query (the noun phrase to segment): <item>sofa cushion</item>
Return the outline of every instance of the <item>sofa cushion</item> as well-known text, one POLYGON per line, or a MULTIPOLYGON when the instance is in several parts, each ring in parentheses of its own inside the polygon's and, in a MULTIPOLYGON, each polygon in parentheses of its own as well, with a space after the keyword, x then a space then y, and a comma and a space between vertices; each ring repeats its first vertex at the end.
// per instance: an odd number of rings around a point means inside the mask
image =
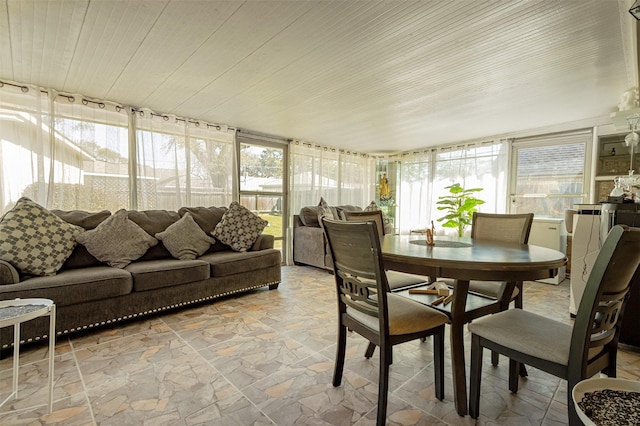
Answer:
POLYGON ((183 207, 178 210, 179 215, 182 217, 187 213, 191 213, 194 220, 198 225, 207 235, 211 235, 212 232, 217 224, 221 221, 224 214, 228 209, 225 207, 183 207))
POLYGON ((223 216, 222 220, 216 226, 212 234, 217 239, 223 243, 229 245, 233 250, 241 252, 247 251, 253 244, 264 229, 268 224, 268 222, 260 218, 245 207, 234 201, 230 205, 229 209, 223 216))
POLYGON ((41 276, 54 275, 62 266, 65 261, 72 253, 76 245, 76 236, 82 232, 82 228, 68 223, 58 217, 45 208, 39 205, 28 198, 22 197, 16 203, 13 209, 7 212, 0 222, 0 258, 10 263, 22 274, 41 276))
POLYGON ((132 275, 121 269, 112 268, 108 266, 96 266, 62 271, 54 276, 36 277, 25 280, 17 284, 2 285, 2 298, 12 299, 16 297, 27 298, 31 297, 52 299, 58 306, 69 305, 110 298, 130 293, 132 289, 132 275))
POLYGON ((169 226, 165 231, 155 234, 156 238, 162 241, 173 257, 182 260, 192 260, 206 252, 215 241, 213 237, 208 236, 195 222, 191 213, 186 212, 184 216, 176 222, 169 226))
POLYGON ((98 259, 114 267, 123 268, 131 262, 139 258, 151 247, 155 246, 158 242, 157 240, 146 233, 143 229, 127 218, 127 212, 122 208, 94 229, 84 232, 77 237, 77 241, 85 246, 89 252, 98 259))
POLYGON ((192 260, 160 259, 162 260, 139 261, 129 265, 124 269, 131 274, 133 278, 133 287, 134 291, 142 291, 151 290, 164 287, 175 286, 192 282, 204 280, 210 277, 210 271, 209 264, 201 260, 192 260))
POLYGON ((65 211, 52 209, 51 212, 65 221, 74 225, 79 226, 86 230, 90 230, 95 228, 106 219, 111 216, 111 212, 108 210, 104 210, 97 212, 89 212, 78 210, 65 211))
POLYGON ((207 253, 198 259, 207 262, 211 265, 211 277, 221 277, 248 272, 280 265, 281 261, 280 255, 280 251, 276 249, 267 249, 264 250, 241 253, 231 251, 212 253, 207 253))
MULTIPOLYGON (((88 212, 77 210, 68 211, 58 210, 51 210, 52 212, 65 221, 74 225, 80 226, 86 230, 90 230, 95 228, 112 214, 109 210, 105 210, 98 212, 88 212)), ((104 265, 101 262, 89 253, 85 246, 78 244, 69 257, 64 263, 61 270, 80 268, 90 266, 104 265)))
MULTIPOLYGON (((180 219, 179 212, 163 210, 145 210, 141 211, 133 210, 128 210, 128 218, 139 226, 151 236, 163 231, 180 219)), ((160 243, 150 249, 139 259, 142 260, 167 259, 172 258, 171 254, 163 244, 160 243)))

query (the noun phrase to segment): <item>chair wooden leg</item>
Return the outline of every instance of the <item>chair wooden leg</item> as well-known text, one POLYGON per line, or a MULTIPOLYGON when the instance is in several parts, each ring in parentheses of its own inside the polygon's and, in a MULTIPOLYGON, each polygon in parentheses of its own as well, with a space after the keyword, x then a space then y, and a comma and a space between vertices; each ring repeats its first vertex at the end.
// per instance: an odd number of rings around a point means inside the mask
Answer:
POLYGON ((480 344, 479 336, 472 335, 471 348, 470 386, 469 393, 469 411, 470 417, 477 419, 479 415, 480 389, 481 385, 482 359, 483 348, 480 344))
POLYGON ((514 360, 510 359, 509 362, 509 388, 512 393, 517 393, 518 389, 519 372, 520 368, 520 363, 514 360))
POLYGON ((617 349, 612 349, 614 350, 609 350, 609 363, 602 371, 602 373, 606 374, 608 378, 615 378, 617 375, 616 369, 617 363, 617 349))
POLYGON ((335 364, 334 368, 333 385, 335 387, 340 386, 343 373, 343 369, 344 365, 346 348, 346 335, 347 331, 345 326, 339 324, 337 348, 335 364))
POLYGON ((491 354, 491 362, 493 366, 497 366, 499 363, 499 353, 495 351, 492 351, 491 354))
POLYGON ((528 375, 525 364, 520 363, 519 371, 519 375, 522 377, 527 377, 528 375))
POLYGON ((442 401, 444 398, 444 339, 445 334, 444 325, 442 325, 439 332, 433 336, 434 359, 435 385, 435 390, 436 398, 442 401))
POLYGON ((516 285, 517 289, 518 287, 519 292, 514 301, 514 304, 515 308, 520 309, 524 308, 523 307, 523 284, 522 282, 517 282, 516 285))
POLYGON ((379 384, 379 388, 377 416, 377 426, 383 426, 386 424, 387 404, 387 397, 389 381, 389 372, 390 360, 392 356, 392 350, 391 346, 380 348, 379 384))
POLYGON ((370 342, 365 353, 365 357, 366 359, 370 359, 372 357, 376 347, 376 345, 371 342, 370 342))
MULTIPOLYGON (((499 362, 499 353, 495 351, 492 351, 491 356, 491 361, 493 366, 498 366, 499 362)), ((519 375, 522 377, 527 377, 528 375, 525 364, 520 363, 519 366, 519 375)))

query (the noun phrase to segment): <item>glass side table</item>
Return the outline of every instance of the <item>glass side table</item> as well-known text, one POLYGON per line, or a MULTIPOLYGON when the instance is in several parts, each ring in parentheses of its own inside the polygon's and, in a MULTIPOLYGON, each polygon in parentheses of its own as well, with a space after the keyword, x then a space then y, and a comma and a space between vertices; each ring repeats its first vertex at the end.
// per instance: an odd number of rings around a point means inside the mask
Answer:
POLYGON ((18 379, 20 336, 20 325, 24 322, 32 320, 39 317, 49 316, 49 349, 48 386, 49 398, 48 400, 49 412, 52 412, 53 398, 53 383, 54 367, 55 345, 55 323, 56 319, 55 310, 55 305, 52 300, 46 299, 29 298, 27 299, 17 299, 0 301, 0 328, 7 327, 13 325, 14 329, 13 372, 13 380, 12 393, 3 401, 0 404, 2 406, 13 397, 14 401, 18 396, 18 379))

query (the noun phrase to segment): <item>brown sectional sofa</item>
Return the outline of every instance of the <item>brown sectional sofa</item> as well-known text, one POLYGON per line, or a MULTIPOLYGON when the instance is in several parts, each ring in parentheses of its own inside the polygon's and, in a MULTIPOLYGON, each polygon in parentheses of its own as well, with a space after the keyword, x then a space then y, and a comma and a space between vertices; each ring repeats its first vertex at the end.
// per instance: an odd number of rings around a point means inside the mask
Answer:
MULTIPOLYGON (((21 277, 10 263, 0 260, 0 300, 19 298, 50 298, 57 305, 56 326, 57 336, 205 301, 265 286, 276 290, 281 279, 281 251, 274 249, 274 237, 262 233, 247 252, 237 252, 217 241, 208 251, 194 260, 179 260, 172 257, 161 241, 140 258, 122 269, 111 267, 99 261, 79 244, 55 276, 21 277)), ((209 233, 221 219, 226 209, 215 207, 183 208, 176 212, 162 210, 128 211, 128 217, 151 235, 163 231, 188 211, 203 230, 209 233)), ((111 214, 107 211, 97 213, 52 211, 67 222, 88 230, 94 228, 111 214)), ((26 343, 40 340, 48 335, 48 318, 40 318, 22 324, 21 342, 26 343)), ((13 328, 7 327, 0 330, 0 349, 6 349, 13 344, 13 328)))

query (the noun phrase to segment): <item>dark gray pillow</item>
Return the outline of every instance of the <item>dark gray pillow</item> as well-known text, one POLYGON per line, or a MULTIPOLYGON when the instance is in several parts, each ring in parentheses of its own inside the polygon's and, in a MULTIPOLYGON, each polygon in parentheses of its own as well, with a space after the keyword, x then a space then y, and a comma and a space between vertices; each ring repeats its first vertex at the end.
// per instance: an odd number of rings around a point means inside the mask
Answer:
MULTIPOLYGON (((108 218, 111 214, 110 210, 105 210, 98 212, 89 212, 78 210, 65 211, 61 210, 50 210, 56 215, 67 222, 81 227, 85 230, 90 230, 95 228, 101 223, 108 218)), ((101 262, 89 253, 85 246, 81 244, 77 244, 74 250, 62 266, 61 270, 69 269, 73 269, 92 266, 101 265, 101 262)))
POLYGON ((182 218, 168 227, 165 231, 155 234, 156 239, 160 239, 173 257, 183 260, 192 260, 206 252, 215 241, 212 237, 209 236, 198 226, 190 212, 186 212, 182 218))
POLYGON ((198 226, 209 236, 214 229, 216 225, 221 221, 224 214, 227 210, 227 207, 182 207, 177 211, 182 218, 186 213, 190 213, 198 226))
POLYGON ((129 219, 126 210, 121 209, 92 230, 86 231, 77 236, 76 240, 85 246, 90 253, 99 260, 108 264, 113 267, 122 268, 144 255, 149 248, 157 245, 158 241, 129 219))

